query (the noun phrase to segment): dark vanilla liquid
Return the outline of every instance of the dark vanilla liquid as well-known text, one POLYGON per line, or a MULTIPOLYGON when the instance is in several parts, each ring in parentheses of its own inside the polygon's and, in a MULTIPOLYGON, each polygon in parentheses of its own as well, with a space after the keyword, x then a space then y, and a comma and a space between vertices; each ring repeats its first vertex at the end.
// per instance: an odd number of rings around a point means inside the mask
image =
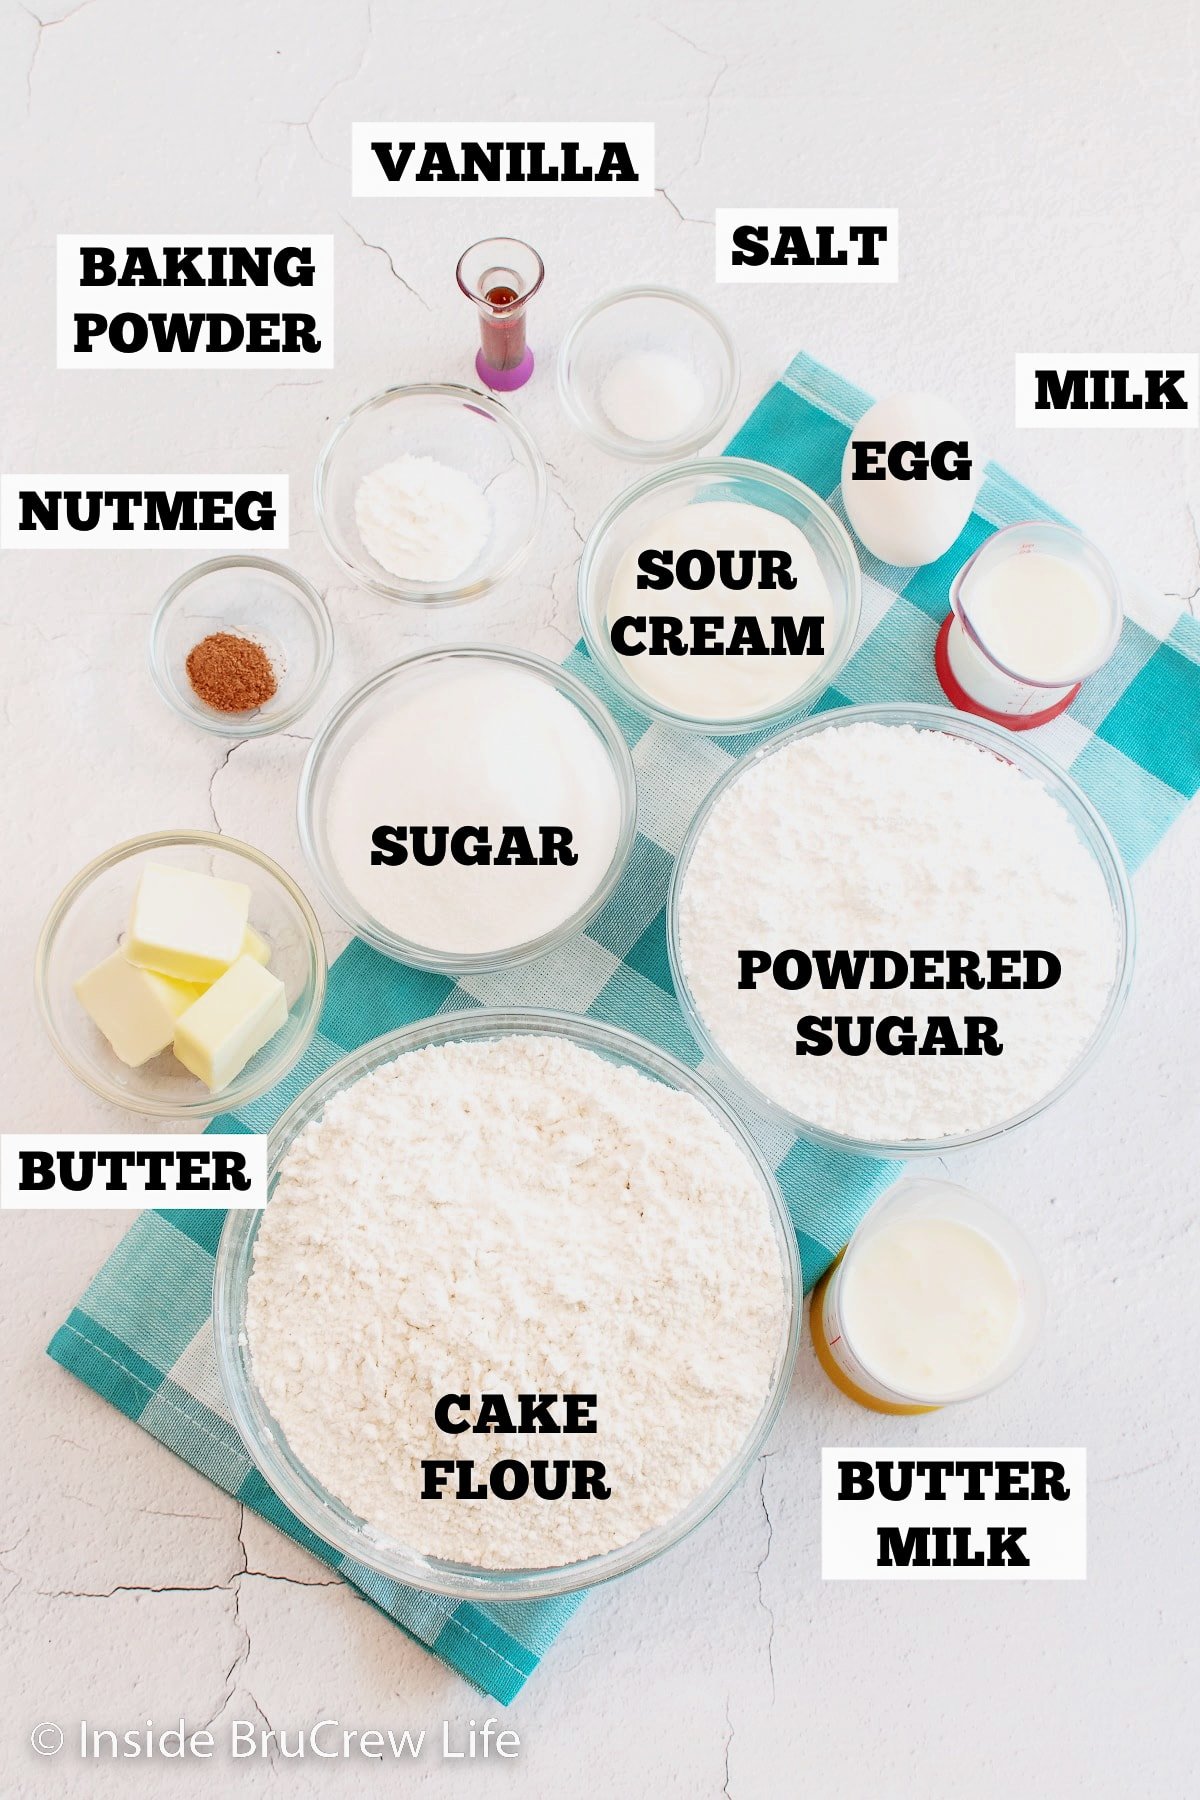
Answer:
MULTIPOLYGON (((523 311, 513 316, 481 314, 480 326, 482 352, 485 360, 492 368, 503 370, 514 368, 520 363, 525 351, 526 335, 523 311)), ((498 308, 512 306, 520 297, 517 290, 505 284, 498 284, 484 290, 484 298, 489 305, 498 308)))

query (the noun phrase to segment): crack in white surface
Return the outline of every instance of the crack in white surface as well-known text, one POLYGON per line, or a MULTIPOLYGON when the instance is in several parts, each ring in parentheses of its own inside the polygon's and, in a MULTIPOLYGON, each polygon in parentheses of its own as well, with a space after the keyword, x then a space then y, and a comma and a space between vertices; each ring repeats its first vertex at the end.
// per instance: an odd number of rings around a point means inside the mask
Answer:
POLYGON ((433 310, 431 306, 413 285, 396 268, 392 255, 384 245, 368 240, 344 214, 339 214, 343 222, 364 248, 380 253, 385 257, 390 273, 397 282, 429 312, 433 310))
POLYGON ((226 749, 220 761, 213 770, 208 783, 208 803, 215 829, 219 832, 223 830, 217 812, 214 791, 216 781, 226 768, 231 758, 238 749, 243 748, 248 740, 243 739, 234 742, 226 749))
POLYGON ((251 1643, 249 1629, 241 1615, 241 1596, 236 1576, 227 1587, 233 1601, 232 1620, 235 1629, 240 1635, 241 1641, 233 1660, 225 1671, 223 1679, 225 1691, 221 1702, 209 1719, 198 1729, 206 1731, 220 1718, 231 1704, 237 1691, 239 1677, 250 1655, 251 1643))
POLYGON ((727 1698, 725 1709, 725 1717, 727 1729, 724 1745, 724 1765, 722 1791, 727 1800, 732 1800, 730 1785, 730 1760, 732 1743, 735 1734, 731 1716, 730 1703, 727 1698))
MULTIPOLYGON (((1200 528, 1197 524, 1196 510, 1192 502, 1185 505, 1185 513, 1193 546, 1193 558, 1196 565, 1196 572, 1200 574, 1200 528)), ((1168 590, 1168 597, 1176 599, 1195 617, 1196 603, 1200 596, 1200 582, 1196 582, 1188 592, 1177 592, 1168 590)))
POLYGON ((658 27, 689 47, 698 54, 715 61, 721 60, 717 53, 707 50, 674 26, 663 20, 654 20, 658 27))
POLYGON ((26 73, 26 111, 30 111, 32 104, 32 88, 34 71, 41 48, 44 33, 66 23, 88 7, 94 4, 96 0, 80 0, 80 3, 58 19, 44 20, 28 6, 22 4, 21 9, 34 21, 37 28, 33 51, 26 73))
POLYGON ((304 1589, 340 1587, 345 1584, 336 1576, 310 1579, 257 1569, 246 1569, 233 1579, 241 1580, 243 1576, 248 1579, 269 1581, 304 1589))
POLYGON ((278 1771, 278 1765, 280 1758, 280 1749, 274 1728, 261 1703, 249 1689, 245 1687, 244 1692, 267 1735, 267 1740, 263 1755, 263 1760, 270 1774, 275 1775, 278 1771))
POLYGON ((1091 1485, 1096 1486, 1131 1479, 1142 1475, 1163 1466, 1173 1460, 1176 1453, 1173 1449, 1164 1455, 1150 1462, 1132 1469, 1117 1471, 1110 1474, 1093 1478, 1091 1485))
POLYGON ((688 215, 683 212, 665 187, 657 187, 654 191, 663 198, 681 223, 702 226, 707 226, 713 224, 711 220, 688 215))
POLYGON ((151 1507, 138 1507, 137 1511, 139 1515, 184 1520, 204 1520, 218 1523, 222 1522, 223 1515, 201 1512, 168 1510, 151 1507))
POLYGON ((705 97, 704 113, 700 139, 692 166, 698 167, 702 159, 711 120, 712 109, 717 87, 729 71, 730 65, 727 60, 722 60, 705 97))
POLYGON ((558 469, 549 459, 545 459, 545 467, 553 482, 552 491, 563 506, 573 533, 581 545, 586 544, 586 536, 579 524, 576 508, 567 490, 565 482, 558 469))
POLYGON ((355 80, 364 68, 373 39, 374 23, 371 0, 366 0, 365 13, 366 28, 355 66, 349 73, 337 79, 317 102, 306 122, 309 127, 337 90, 355 80))
MULTIPOLYGON (((338 89, 355 80, 364 67, 371 45, 374 27, 371 3, 367 0, 365 12, 366 29, 361 47, 354 67, 346 74, 338 77, 320 96, 306 117, 302 119, 284 119, 278 122, 287 128, 303 130, 315 152, 326 165, 345 173, 347 165, 327 156, 317 141, 313 128, 314 121, 338 89)), ((270 145, 260 158, 256 170, 256 187, 260 181, 262 166, 271 149, 270 145)))
MULTIPOLYGON (((262 398, 265 398, 276 391, 289 388, 309 388, 321 385, 323 377, 316 377, 285 379, 271 384, 263 391, 262 398)), ((298 532, 291 535, 299 535, 298 532)))
MULTIPOLYGON (((217 832, 224 833, 224 828, 216 811, 215 784, 228 767, 233 756, 239 751, 260 740, 256 738, 242 738, 232 742, 210 774, 207 793, 207 803, 217 832)), ((269 735, 273 741, 287 740, 307 745, 312 742, 311 736, 291 731, 279 731, 269 735)))
MULTIPOLYGON (((695 152, 690 162, 681 174, 698 169, 702 161, 708 137, 717 88, 733 66, 728 59, 704 48, 674 28, 661 21, 656 21, 660 27, 706 58, 719 64, 711 82, 703 97, 703 111, 699 138, 695 152)), ((684 213, 665 185, 656 187, 654 191, 664 199, 679 221, 684 224, 711 226, 714 220, 684 213)))
POLYGON ((764 1593, 763 1572, 773 1546, 774 1526, 766 1499, 765 1488, 768 1463, 774 1453, 769 1453, 761 1458, 758 1496, 766 1529, 766 1544, 754 1570, 758 1604, 768 1621, 767 1655, 772 1705, 776 1696, 776 1684, 774 1660, 774 1646, 776 1622, 773 1610, 767 1602, 764 1593))
MULTIPOLYGON (((266 1731, 273 1736, 275 1728, 261 1703, 244 1677, 252 1652, 252 1636, 242 1605, 243 1584, 260 1580, 280 1583, 302 1589, 344 1586, 337 1575, 309 1579, 251 1568, 244 1537, 245 1507, 239 1503, 236 1536, 242 1563, 224 1581, 196 1583, 116 1583, 109 1587, 93 1589, 70 1587, 28 1589, 40 1599, 105 1602, 124 1595, 225 1595, 229 1601, 231 1621, 238 1641, 234 1656, 221 1673, 221 1699, 216 1707, 197 1730, 209 1730, 230 1708, 239 1694, 253 1707, 266 1731)), ((14 1586, 6 1591, 5 1599, 22 1584, 22 1578, 0 1560, 0 1568, 15 1576, 14 1586)), ((10 1554, 29 1534, 29 1527, 0 1556, 10 1554)), ((273 1765, 278 1749, 273 1740, 266 1751, 267 1761, 273 1765)), ((184 1513, 162 1513, 167 1517, 209 1517, 213 1515, 184 1513)), ((155 1510, 141 1507, 141 1513, 155 1510)))
MULTIPOLYGON (((307 119, 281 119, 281 123, 291 131, 302 131, 328 169, 337 169, 345 176, 345 162, 335 162, 332 157, 327 157, 313 135, 313 118, 316 113, 311 113, 307 119)), ((317 110, 323 102, 318 100, 317 110)), ((263 163, 263 158, 260 159, 259 168, 263 163)))

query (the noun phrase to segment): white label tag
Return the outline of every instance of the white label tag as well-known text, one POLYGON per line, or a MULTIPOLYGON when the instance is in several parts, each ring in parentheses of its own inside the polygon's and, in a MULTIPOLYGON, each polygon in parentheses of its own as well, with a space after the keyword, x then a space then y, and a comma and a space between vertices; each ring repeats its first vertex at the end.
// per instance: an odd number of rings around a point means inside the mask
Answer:
POLYGON ((782 282, 811 283, 892 283, 898 280, 898 210, 885 208, 747 208, 715 210, 715 276, 718 283, 782 282))
POLYGON ((1082 1449, 929 1449, 827 1448, 822 1451, 822 1573, 825 1580, 1081 1580, 1086 1578, 1086 1451, 1082 1449))
POLYGON ((1071 353, 1017 353, 1015 357, 1015 421, 1017 428, 1125 428, 1148 429, 1195 428, 1200 418, 1200 353, 1147 353, 1094 351, 1071 353))
POLYGON ((230 549, 286 549, 289 541, 288 477, 283 474, 37 474, 8 474, 0 477, 0 549, 171 549, 195 545, 206 553, 230 549))
POLYGON ((220 367, 262 370, 302 364, 315 368, 334 367, 334 240, 332 234, 114 234, 101 232, 57 236, 57 367, 117 369, 134 365, 186 368, 208 361, 220 367))
POLYGON ((477 195, 489 189, 509 188, 529 199, 575 198, 591 195, 616 198, 654 193, 654 125, 649 123, 367 122, 352 124, 352 194, 357 197, 439 198, 477 195))
POLYGON ((263 1134, 142 1134, 100 1135, 3 1134, 0 1138, 0 1210, 121 1210, 168 1206, 179 1209, 258 1209, 267 1203, 267 1138, 263 1134))

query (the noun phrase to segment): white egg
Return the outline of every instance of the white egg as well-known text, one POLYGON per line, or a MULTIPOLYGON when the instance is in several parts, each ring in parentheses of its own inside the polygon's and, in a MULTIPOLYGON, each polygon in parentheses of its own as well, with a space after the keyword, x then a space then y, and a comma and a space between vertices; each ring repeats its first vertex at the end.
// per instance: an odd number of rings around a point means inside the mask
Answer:
POLYGON ((983 475, 983 461, 961 416, 947 402, 926 393, 906 392, 892 395, 871 406, 854 428, 842 462, 842 497, 849 522, 867 550, 886 563, 914 568, 935 561, 949 549, 967 522, 983 475), (913 475, 924 459, 929 459, 922 479, 913 475), (884 448, 867 451, 868 444, 884 448))

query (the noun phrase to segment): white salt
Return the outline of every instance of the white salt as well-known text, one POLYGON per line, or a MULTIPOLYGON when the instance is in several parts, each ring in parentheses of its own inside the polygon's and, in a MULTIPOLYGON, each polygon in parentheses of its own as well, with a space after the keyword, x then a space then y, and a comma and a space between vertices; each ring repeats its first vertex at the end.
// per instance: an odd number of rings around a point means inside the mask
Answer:
POLYGON ((691 367, 673 354, 657 351, 631 353, 618 360, 606 375, 600 390, 600 403, 611 424, 622 435, 641 442, 666 442, 681 436, 697 423, 704 408, 704 392, 701 382, 691 367))

